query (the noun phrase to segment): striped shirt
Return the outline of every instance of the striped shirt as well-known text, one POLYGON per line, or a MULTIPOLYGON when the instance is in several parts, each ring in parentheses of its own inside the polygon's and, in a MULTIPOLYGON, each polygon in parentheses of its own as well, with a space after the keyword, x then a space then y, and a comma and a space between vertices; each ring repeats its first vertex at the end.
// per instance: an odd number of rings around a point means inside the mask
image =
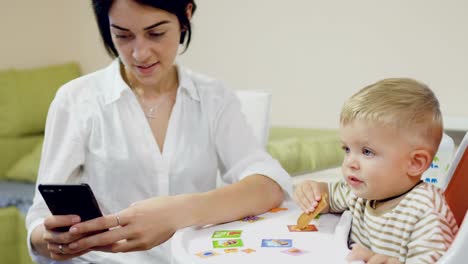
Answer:
POLYGON ((435 263, 448 249, 458 231, 458 227, 451 211, 446 202, 441 190, 431 184, 421 183, 406 195, 395 207, 384 212, 378 212, 370 207, 369 201, 355 195, 344 180, 337 182, 329 183, 330 201, 330 212, 342 212, 349 209, 353 216, 350 238, 352 243, 359 243, 376 253, 394 257, 405 263, 435 263))

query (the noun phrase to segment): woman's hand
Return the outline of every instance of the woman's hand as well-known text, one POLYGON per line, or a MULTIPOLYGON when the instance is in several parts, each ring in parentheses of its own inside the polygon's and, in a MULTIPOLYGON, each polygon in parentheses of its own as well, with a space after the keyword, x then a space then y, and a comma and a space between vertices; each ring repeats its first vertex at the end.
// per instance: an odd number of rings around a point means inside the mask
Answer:
MULTIPOLYGON (((309 213, 313 212, 318 205, 322 197, 323 192, 328 194, 328 187, 326 183, 308 180, 302 182, 295 186, 294 193, 294 200, 298 205, 305 213, 309 213)), ((328 212, 328 206, 321 212, 325 213, 328 212)), ((328 204, 328 200, 327 203, 328 204)))
POLYGON ((401 264, 401 262, 397 259, 386 255, 380 254, 376 254, 366 247, 359 244, 353 244, 352 249, 350 253, 347 258, 347 261, 351 262, 354 261, 359 261, 359 260, 363 261, 368 264, 401 264))
POLYGON ((73 254, 68 248, 68 244, 74 242, 87 234, 72 234, 69 232, 58 232, 54 231, 56 228, 70 226, 80 222, 79 216, 73 215, 61 215, 59 216, 49 216, 44 220, 44 224, 37 227, 33 230, 31 237, 31 242, 33 247, 39 254, 55 260, 67 260, 79 256, 88 252, 89 251, 73 251, 73 254))
POLYGON ((114 215, 108 215, 75 225, 70 229, 72 234, 83 234, 109 228, 111 230, 83 238, 70 244, 69 247, 73 252, 80 252, 84 250, 95 250, 111 252, 123 252, 147 250, 159 245, 168 240, 178 229, 189 225, 187 214, 190 201, 186 195, 174 196, 158 197, 136 202, 129 207, 114 215))

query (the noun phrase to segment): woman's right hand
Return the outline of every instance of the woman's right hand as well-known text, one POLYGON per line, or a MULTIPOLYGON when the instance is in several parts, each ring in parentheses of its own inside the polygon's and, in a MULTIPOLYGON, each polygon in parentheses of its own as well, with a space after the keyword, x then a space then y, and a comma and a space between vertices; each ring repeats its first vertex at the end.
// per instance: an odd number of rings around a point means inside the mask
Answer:
POLYGON ((60 232, 54 231, 56 228, 70 226, 81 221, 79 216, 75 215, 53 215, 46 218, 45 219, 43 224, 36 227, 31 234, 31 243, 35 251, 36 251, 41 255, 56 260, 67 260, 87 253, 89 250, 68 254, 68 244, 87 235, 84 234, 72 234, 69 232, 60 232))
MULTIPOLYGON (((305 213, 309 213, 313 212, 318 205, 324 193, 328 194, 328 187, 326 183, 309 180, 300 183, 295 186, 294 191, 294 200, 303 211, 305 213)), ((321 212, 324 213, 328 212, 328 206, 321 212)))

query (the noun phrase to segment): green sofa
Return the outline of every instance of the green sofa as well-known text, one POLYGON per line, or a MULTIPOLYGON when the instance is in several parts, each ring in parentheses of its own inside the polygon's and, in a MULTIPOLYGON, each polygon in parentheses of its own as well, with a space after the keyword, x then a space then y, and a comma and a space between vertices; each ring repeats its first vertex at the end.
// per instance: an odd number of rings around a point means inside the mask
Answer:
POLYGON ((267 150, 274 158, 278 160, 291 176, 294 176, 339 166, 343 159, 343 153, 337 130, 327 129, 297 128, 281 127, 271 127, 267 146, 267 150))
MULTIPOLYGON (((24 222, 25 214, 31 203, 40 157, 46 116, 49 105, 59 87, 66 82, 80 75, 79 67, 74 63, 32 69, 0 71, 0 235, 0 263, 31 263, 26 246, 26 232, 24 222)), ((267 149, 272 156, 277 159, 292 176, 337 166, 342 160, 341 144, 338 139, 337 130, 328 130, 297 128, 273 127, 270 131, 267 149)))
POLYGON ((56 65, 31 69, 19 70, 12 69, 0 71, 0 235, 0 263, 32 263, 27 252, 26 235, 24 224, 24 217, 27 209, 31 202, 38 167, 46 117, 49 105, 59 87, 68 81, 80 76, 78 64, 70 63, 61 65, 56 65))
POLYGON ((28 254, 28 251, 26 241, 27 232, 24 226, 24 214, 19 211, 16 207, 9 207, 0 209, 0 233, 2 234, 0 237, 0 243, 1 247, 0 252, 0 263, 9 263, 13 264, 16 263, 23 264, 32 263, 32 262, 28 254))

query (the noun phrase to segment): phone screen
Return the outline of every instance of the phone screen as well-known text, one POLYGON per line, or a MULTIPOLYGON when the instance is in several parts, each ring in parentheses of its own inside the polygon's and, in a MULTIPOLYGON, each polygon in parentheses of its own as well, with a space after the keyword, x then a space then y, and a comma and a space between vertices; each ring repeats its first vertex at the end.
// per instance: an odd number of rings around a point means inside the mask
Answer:
MULTIPOLYGON (((46 203, 53 215, 68 215, 72 214, 79 215, 82 222, 102 216, 102 214, 90 186, 86 184, 40 184, 38 188, 46 203)), ((69 227, 61 227, 56 230, 63 232, 69 230, 69 227)))

